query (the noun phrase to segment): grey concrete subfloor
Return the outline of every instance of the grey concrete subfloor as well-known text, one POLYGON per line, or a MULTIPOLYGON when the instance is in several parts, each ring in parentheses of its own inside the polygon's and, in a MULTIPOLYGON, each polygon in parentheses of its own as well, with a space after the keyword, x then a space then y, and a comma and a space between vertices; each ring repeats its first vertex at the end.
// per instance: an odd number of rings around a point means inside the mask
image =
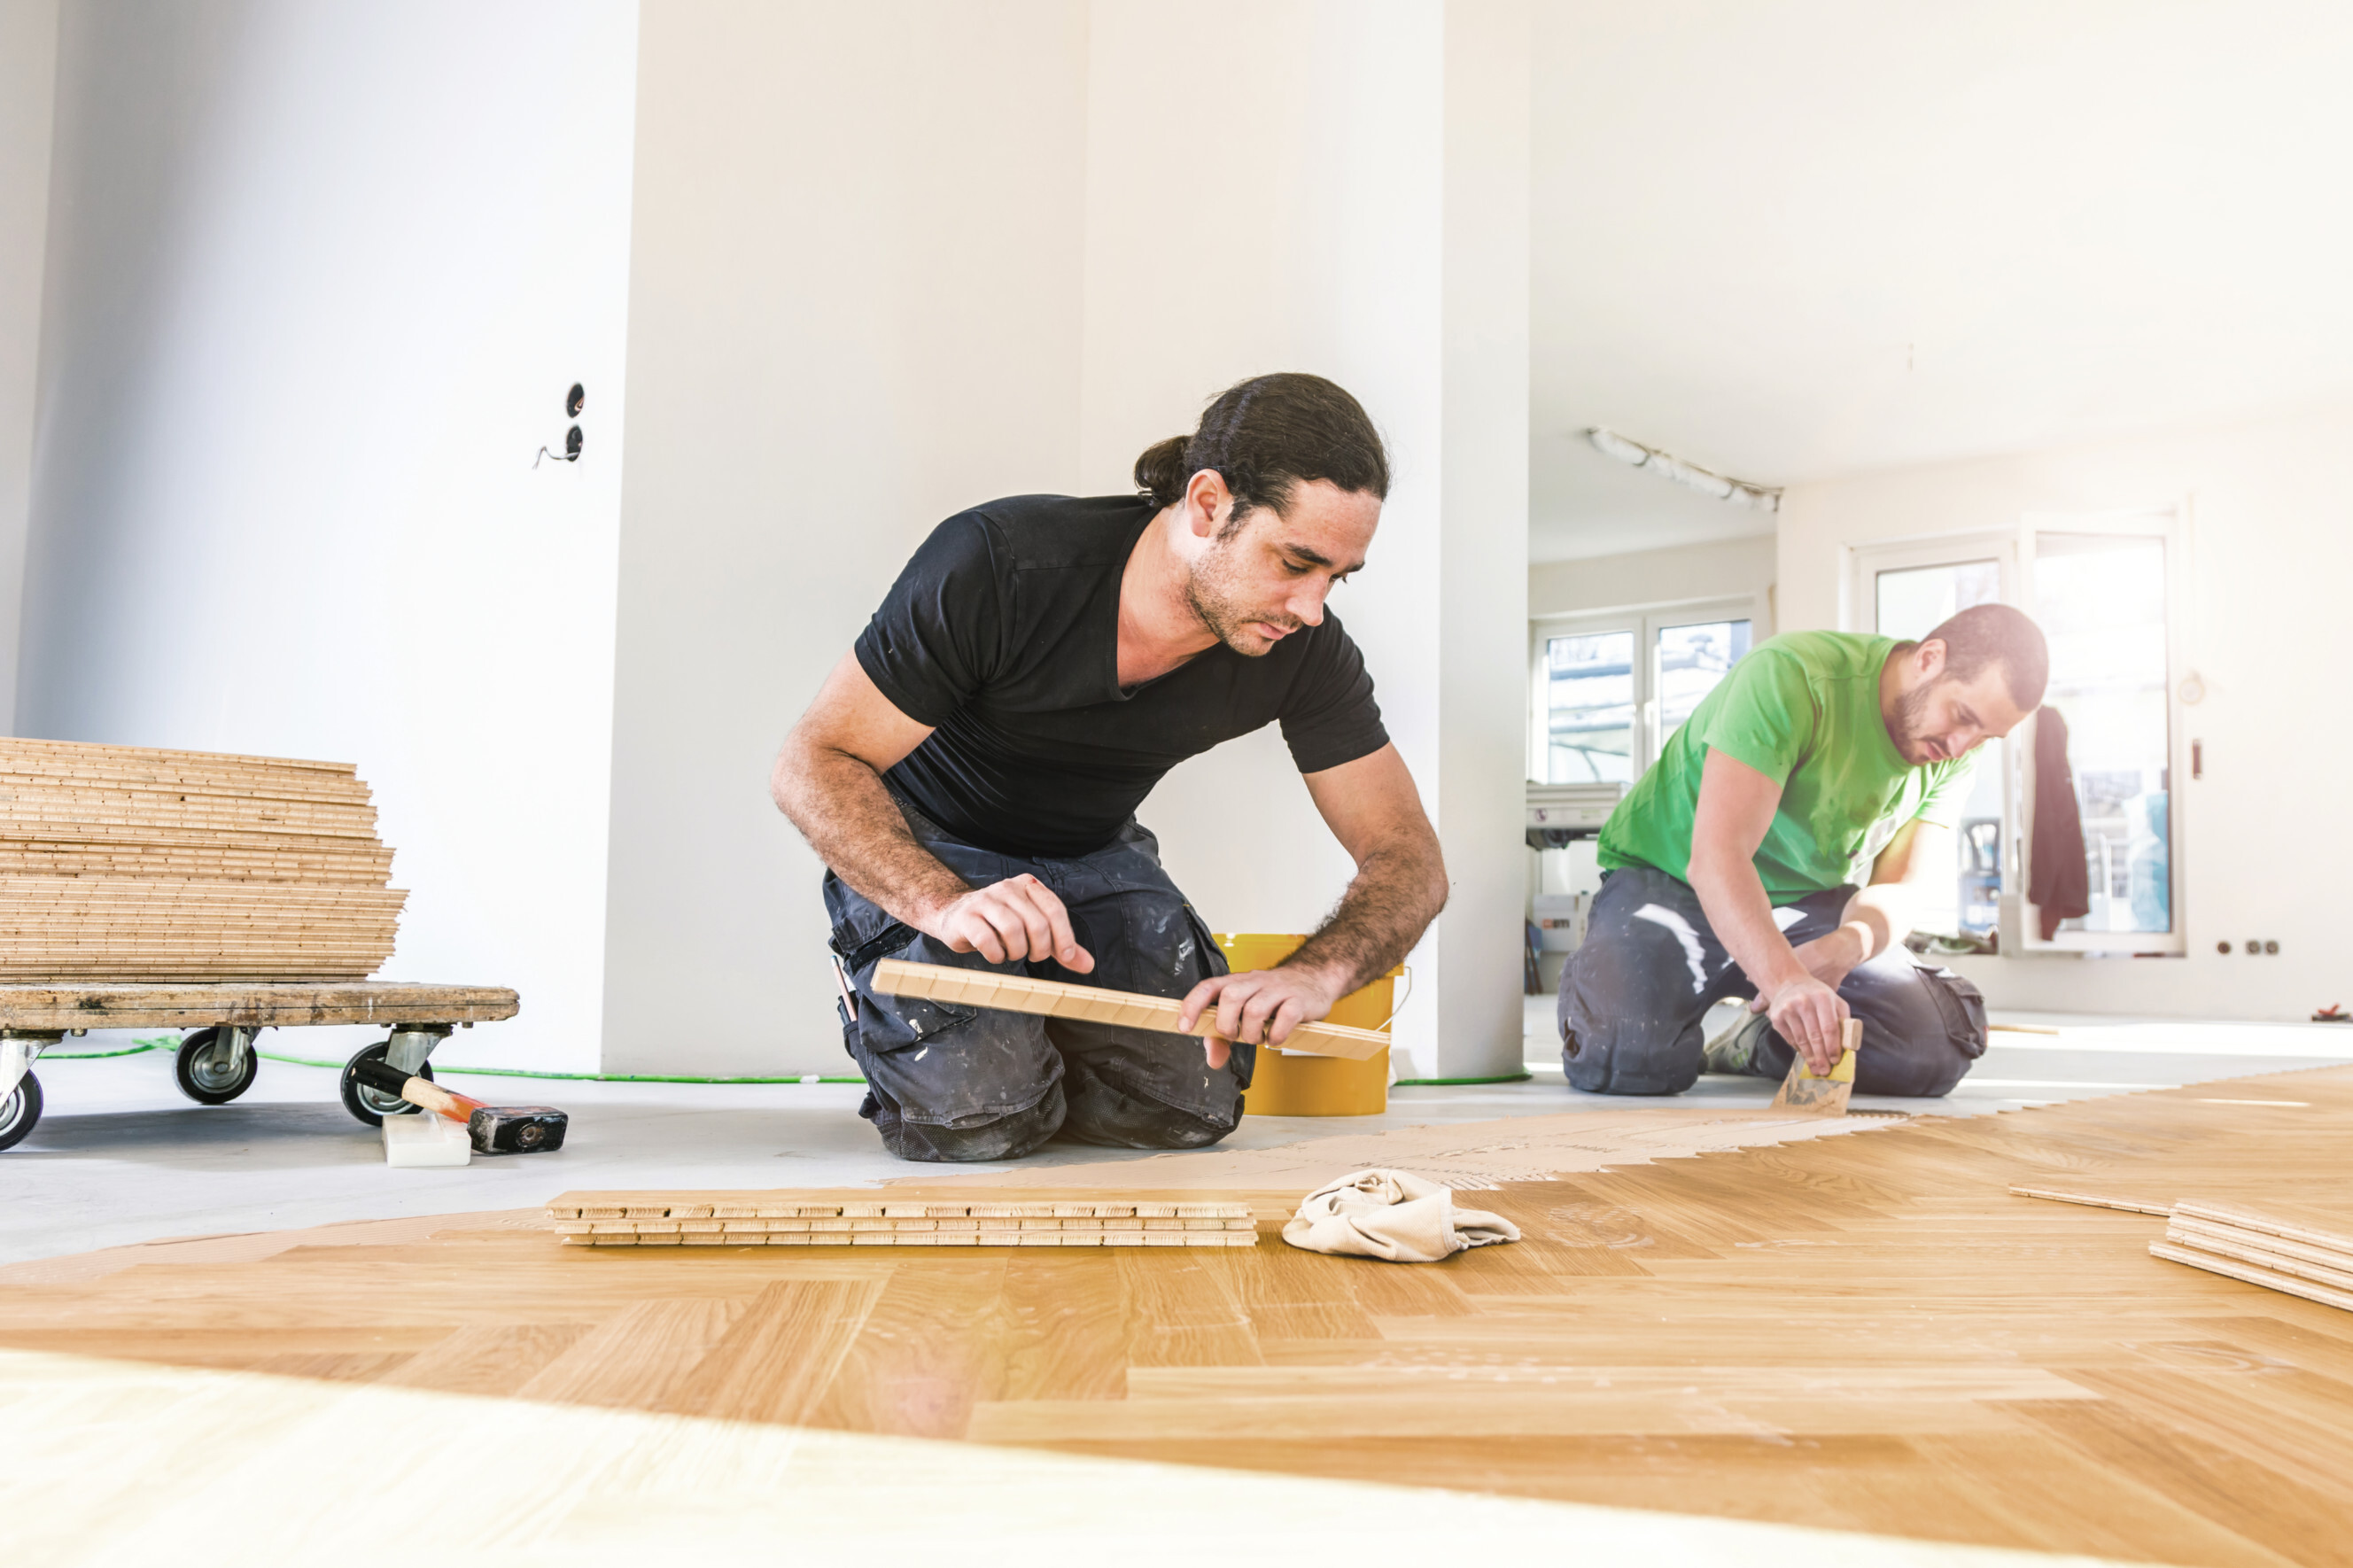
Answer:
MULTIPOLYGON (((164 1052, 71 1061, 64 1050, 39 1064, 48 1110, 29 1139, 0 1156, 0 1264, 168 1237, 273 1230, 363 1219, 529 1206, 572 1187, 753 1187, 861 1184, 923 1173, 887 1156, 856 1110, 863 1091, 856 1085, 693 1086, 449 1076, 450 1087, 498 1103, 556 1103, 574 1114, 566 1147, 553 1156, 478 1160, 462 1170, 394 1170, 384 1165, 380 1138, 342 1110, 333 1070, 265 1060, 254 1089, 230 1106, 197 1107, 178 1095, 164 1052)), ((2353 1061, 2353 1027, 2003 1016, 1997 1022, 2061 1027, 2059 1036, 2003 1033, 1953 1096, 1942 1101, 1857 1099, 1856 1107, 1935 1114, 1975 1114, 2033 1104, 2353 1061)), ((1226 1147, 1271 1147, 1346 1131, 1627 1107, 1631 1101, 1576 1094, 1562 1079, 1548 998, 1528 999, 1528 1082, 1395 1090, 1388 1114, 1366 1119, 1248 1118, 1226 1147)), ((1770 1082, 1710 1076, 1672 1104, 1762 1106, 1773 1095, 1770 1082)), ((1030 1163, 1097 1162, 1134 1153, 1057 1143, 1030 1163)), ((128 1041, 92 1035, 70 1049, 118 1048, 128 1041)))

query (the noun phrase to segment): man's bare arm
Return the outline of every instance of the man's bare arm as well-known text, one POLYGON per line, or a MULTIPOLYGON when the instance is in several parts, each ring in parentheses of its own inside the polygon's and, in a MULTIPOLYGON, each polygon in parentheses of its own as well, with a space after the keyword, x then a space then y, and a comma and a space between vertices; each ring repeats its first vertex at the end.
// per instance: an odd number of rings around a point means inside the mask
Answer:
POLYGON ((1885 952, 1912 931, 1927 882, 1949 863, 1945 853, 1952 830, 1915 819, 1901 827, 1874 861, 1872 883, 1857 891, 1845 907, 1839 928, 1796 949, 1797 954, 1817 976, 1835 988, 1852 969, 1885 952))
POLYGON ((955 952, 977 952, 991 963, 1053 959, 1076 973, 1092 971, 1094 960, 1077 942, 1060 899, 1031 877, 1024 875, 976 890, 916 841, 881 778, 932 732, 899 710, 872 683, 852 652, 844 656, 783 744, 772 773, 771 795, 828 867, 854 889, 911 928, 940 940, 955 952))
POLYGON ((1712 747, 1706 753, 1694 825, 1688 879, 1716 936, 1758 989, 1778 1033, 1820 1073, 1828 1071, 1840 1056, 1848 1008, 1832 986, 1815 975, 1774 922, 1770 900, 1755 868, 1754 857, 1778 809, 1782 788, 1767 775, 1712 747))
POLYGON ((1214 1003, 1221 1040, 1210 1041, 1210 1065, 1222 1065, 1225 1039, 1279 1044, 1300 1024, 1322 1019, 1338 1000, 1391 969, 1412 947, 1446 902, 1447 882, 1440 847, 1404 762, 1392 744, 1354 762, 1303 776, 1322 816, 1357 865, 1357 872, 1332 914, 1298 951, 1274 969, 1214 978, 1197 985, 1183 1004, 1186 1026, 1214 1003))

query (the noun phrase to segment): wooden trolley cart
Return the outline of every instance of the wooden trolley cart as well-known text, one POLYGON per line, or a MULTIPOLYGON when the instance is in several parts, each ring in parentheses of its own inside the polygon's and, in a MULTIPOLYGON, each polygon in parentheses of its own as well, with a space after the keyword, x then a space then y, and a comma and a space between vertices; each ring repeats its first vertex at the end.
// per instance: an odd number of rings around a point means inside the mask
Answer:
POLYGON ((164 1028, 188 1030, 175 1055, 175 1079, 183 1092, 202 1104, 227 1103, 248 1090, 259 1071, 255 1040, 262 1028, 332 1025, 383 1026, 388 1037, 356 1052, 342 1071, 341 1092, 344 1107, 361 1122, 377 1126, 385 1115, 414 1111, 406 1102, 354 1081, 353 1065, 372 1057, 430 1079, 429 1056, 454 1028, 512 1018, 520 1011, 517 993, 502 988, 370 982, 141 984, 70 983, 0 984, 0 1151, 15 1145, 31 1131, 42 1113, 42 1089, 30 1069, 41 1053, 66 1037, 95 1028, 164 1028))

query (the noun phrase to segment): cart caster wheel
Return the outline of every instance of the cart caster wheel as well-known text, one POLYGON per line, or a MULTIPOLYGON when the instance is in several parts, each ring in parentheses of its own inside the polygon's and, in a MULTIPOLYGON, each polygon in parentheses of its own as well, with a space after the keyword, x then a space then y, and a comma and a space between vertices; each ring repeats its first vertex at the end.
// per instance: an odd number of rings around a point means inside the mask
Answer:
MULTIPOLYGON (((341 1096, 346 1110, 359 1121, 372 1127, 380 1126, 385 1115, 416 1113, 418 1108, 394 1095, 358 1082, 353 1074, 355 1065, 364 1060, 385 1061, 390 1042, 386 1039, 363 1048, 349 1060, 341 1075, 341 1096)), ((418 1066, 415 1075, 431 1081, 434 1077, 429 1063, 418 1066)))
POLYGON ((248 1041, 242 1063, 232 1066, 225 1029, 208 1026, 190 1033, 180 1043, 174 1060, 174 1078, 181 1091, 196 1103, 210 1105, 225 1104, 237 1098, 250 1088, 258 1074, 259 1058, 254 1041, 248 1041))
POLYGON ((22 1141, 36 1126, 43 1111, 43 1097, 37 1078, 28 1072, 4 1102, 0 1100, 0 1151, 4 1151, 22 1141))

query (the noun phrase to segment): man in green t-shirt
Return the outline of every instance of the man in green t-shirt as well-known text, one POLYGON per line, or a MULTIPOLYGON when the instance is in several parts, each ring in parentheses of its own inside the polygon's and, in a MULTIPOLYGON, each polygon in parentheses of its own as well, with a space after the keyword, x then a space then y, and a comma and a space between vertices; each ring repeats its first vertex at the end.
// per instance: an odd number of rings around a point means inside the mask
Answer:
POLYGON ((1568 1082, 1590 1093, 1668 1094, 1689 1089, 1703 1069, 1783 1077, 1799 1052, 1820 1071, 1834 1065, 1849 1014, 1865 1025, 1855 1079, 1859 1093, 1943 1096, 1986 1047, 1982 995, 1953 971, 1920 964, 1904 946, 1920 876, 1950 860, 1938 853, 1968 793, 1976 747, 2009 732, 2040 704, 2049 672, 2045 639, 2029 617, 2003 605, 1965 609, 1916 643, 1852 634, 1802 631, 1767 640, 1741 660, 1698 707, 1608 820, 1599 844, 1604 876, 1582 942, 1563 970, 1558 1013, 1568 1082), (1702 1040, 1703 1015, 1725 997, 1751 998, 1751 1013, 1713 1042, 1702 1040))

